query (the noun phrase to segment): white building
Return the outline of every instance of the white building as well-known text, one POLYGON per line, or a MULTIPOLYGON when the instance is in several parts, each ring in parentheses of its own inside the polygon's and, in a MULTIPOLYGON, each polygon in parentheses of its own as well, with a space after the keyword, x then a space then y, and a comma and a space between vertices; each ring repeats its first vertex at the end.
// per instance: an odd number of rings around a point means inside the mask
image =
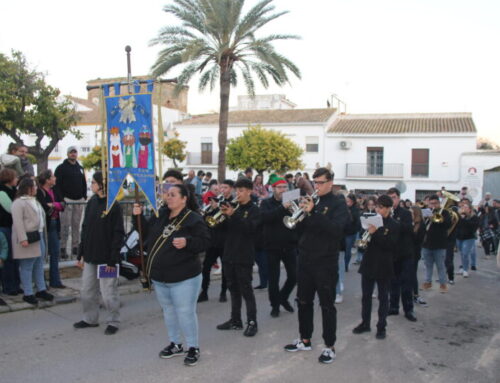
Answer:
POLYGON ((294 109, 297 105, 289 100, 287 99, 285 95, 277 94, 271 94, 267 95, 257 95, 253 96, 247 95, 242 95, 238 96, 238 103, 236 107, 230 107, 230 110, 266 110, 289 109, 294 109))
MULTIPOLYGON (((334 109, 324 109, 306 109, 235 111, 229 112, 228 139, 239 136, 249 125, 259 125, 267 129, 279 130, 304 148, 303 161, 305 165, 304 171, 312 172, 319 166, 331 165, 335 173, 335 183, 348 189, 367 193, 386 190, 397 185, 403 192, 402 197, 414 200, 445 187, 448 191, 458 191, 463 186, 468 186, 476 204, 481 198, 484 171, 500 165, 500 153, 476 151, 477 132, 470 113, 409 114, 351 115, 337 115, 334 109)), ((203 169, 216 174, 218 154, 218 113, 195 116, 174 124, 182 140, 187 141, 187 160, 181 165, 186 169, 203 169)), ((229 172, 229 176, 234 176, 236 172, 229 172)))

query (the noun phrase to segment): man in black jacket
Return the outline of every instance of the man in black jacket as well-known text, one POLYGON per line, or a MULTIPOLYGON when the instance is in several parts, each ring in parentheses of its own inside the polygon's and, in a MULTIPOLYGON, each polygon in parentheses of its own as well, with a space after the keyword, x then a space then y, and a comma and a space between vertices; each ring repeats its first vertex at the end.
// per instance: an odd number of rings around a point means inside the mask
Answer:
POLYGON ((271 314, 272 317, 278 317, 280 312, 279 308, 281 304, 288 312, 295 312, 288 299, 296 283, 296 250, 297 240, 295 230, 291 230, 286 227, 283 222, 284 217, 291 214, 288 209, 292 203, 282 204, 282 194, 287 191, 288 187, 287 183, 283 178, 279 178, 272 184, 273 190, 273 196, 262 201, 260 209, 263 226, 264 244, 264 249, 268 255, 269 289, 268 287, 269 299, 272 307, 271 314), (281 290, 279 289, 280 271, 280 265, 282 261, 284 265, 287 275, 287 279, 281 290))
POLYGON ((227 218, 222 224, 227 227, 227 233, 222 261, 223 267, 231 297, 231 319, 217 326, 218 330, 243 329, 241 315, 242 297, 245 301, 247 312, 247 326, 243 335, 250 337, 255 335, 258 330, 256 317, 257 313, 256 303, 252 285, 252 274, 255 257, 255 237, 260 218, 259 210, 257 206, 251 202, 251 196, 253 189, 253 185, 251 181, 245 178, 241 178, 235 184, 238 207, 233 207, 230 203, 222 204, 221 209, 227 218))
POLYGON ((80 235, 80 226, 84 203, 87 198, 87 184, 83 167, 77 162, 78 154, 76 146, 70 146, 67 151, 68 158, 60 165, 55 169, 56 183, 56 187, 62 197, 67 204, 64 211, 61 215, 61 259, 67 258, 66 247, 68 240, 69 230, 71 227, 71 241, 72 255, 76 257, 80 235), (76 202, 78 204, 71 204, 76 202))
POLYGON ((398 243, 400 236, 400 226, 395 220, 390 217, 393 204, 392 198, 386 195, 381 195, 377 201, 377 211, 383 218, 383 226, 377 228, 371 224, 367 230, 370 234, 371 238, 363 258, 358 272, 362 275, 362 323, 352 330, 354 334, 359 334, 371 331, 370 324, 371 319, 372 297, 375 283, 377 284, 379 301, 377 331, 376 336, 377 340, 386 338, 386 318, 388 313, 389 301, 388 301, 390 281, 394 274, 394 250, 398 243))
POLYGON ((285 346, 285 350, 291 352, 312 350, 311 339, 313 331, 314 296, 318 294, 322 313, 323 331, 323 338, 326 346, 319 358, 320 363, 332 363, 335 357, 336 325, 335 292, 338 276, 339 243, 342 238, 344 229, 348 219, 348 210, 344 199, 332 194, 333 174, 328 168, 318 168, 313 175, 316 190, 318 197, 315 202, 309 197, 301 204, 306 214, 305 218, 299 223, 298 228, 299 233, 298 284, 297 294, 299 327, 300 338, 290 344, 285 346))
POLYGON ((394 277, 392 280, 390 288, 390 306, 388 315, 399 315, 399 303, 400 297, 406 319, 413 322, 418 321, 414 312, 413 290, 414 280, 414 261, 413 246, 408 245, 412 243, 413 227, 413 223, 410 211, 399 206, 400 198, 400 191, 396 188, 392 188, 388 190, 387 195, 393 200, 393 217, 401 226, 399 239, 397 243, 397 252, 394 261, 394 277))
MULTIPOLYGON (((210 274, 212 267, 219 257, 222 257, 224 250, 224 244, 227 234, 227 226, 223 225, 217 225, 211 228, 210 227, 211 239, 211 245, 206 254, 203 264, 203 271, 202 290, 198 298, 198 302, 208 301, 208 290, 210 283, 210 274)), ((219 186, 219 189, 224 200, 229 201, 233 199, 233 191, 234 181, 228 179, 223 181, 219 186)), ((227 286, 224 270, 222 270, 222 279, 221 290, 219 298, 219 302, 226 302, 227 298, 226 294, 227 286)), ((209 202, 212 204, 212 211, 206 216, 213 216, 221 211, 217 206, 219 202, 213 199, 209 202)))

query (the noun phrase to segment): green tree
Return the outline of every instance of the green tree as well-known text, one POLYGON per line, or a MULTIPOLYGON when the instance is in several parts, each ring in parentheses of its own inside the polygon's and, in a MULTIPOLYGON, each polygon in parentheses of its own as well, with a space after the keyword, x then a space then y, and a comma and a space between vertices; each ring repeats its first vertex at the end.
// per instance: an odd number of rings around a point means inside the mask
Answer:
POLYGON ((95 146, 89 154, 85 156, 80 157, 81 162, 84 169, 89 170, 91 169, 96 170, 101 170, 102 168, 102 151, 100 146, 95 146))
POLYGON ((81 139, 81 135, 74 126, 78 119, 74 104, 68 97, 61 97, 59 90, 47 84, 43 74, 30 68, 25 57, 21 52, 13 51, 12 58, 0 53, 0 134, 9 136, 18 144, 24 144, 23 135, 32 135, 35 139, 34 145, 27 145, 29 153, 36 158, 38 173, 48 168, 48 157, 60 140, 70 133, 81 139))
POLYGON ((300 159, 304 151, 298 145, 288 138, 283 133, 276 131, 263 129, 259 126, 251 127, 244 131, 242 136, 230 140, 227 149, 227 164, 233 170, 244 169, 248 167, 254 168, 260 173, 267 171, 274 171, 283 172, 303 168, 303 164, 300 159))
POLYGON ((494 141, 488 138, 483 137, 479 137, 477 140, 477 149, 482 150, 496 150, 500 149, 500 146, 494 141))
POLYGON ((185 149, 186 147, 186 142, 181 140, 178 138, 179 134, 176 130, 175 132, 175 136, 165 141, 163 145, 162 152, 166 157, 172 160, 175 168, 179 168, 178 167, 177 161, 182 162, 186 157, 185 149))
POLYGON ((183 65, 183 69, 178 77, 177 90, 181 90, 195 74, 200 74, 199 87, 200 92, 208 86, 212 92, 218 81, 220 96, 219 131, 218 140, 219 148, 218 179, 225 179, 228 115, 230 88, 237 85, 239 73, 250 95, 255 95, 254 73, 265 88, 269 87, 269 76, 279 87, 289 82, 288 71, 300 78, 300 72, 296 65, 275 50, 273 43, 278 40, 297 39, 296 35, 276 34, 257 38, 256 33, 269 22, 287 13, 287 11, 274 13, 275 6, 271 4, 273 0, 261 0, 244 15, 242 9, 246 0, 173 0, 173 4, 164 7, 165 12, 173 14, 182 22, 182 26, 170 26, 163 28, 151 43, 164 46, 152 68, 154 76, 162 76, 178 65, 183 65))

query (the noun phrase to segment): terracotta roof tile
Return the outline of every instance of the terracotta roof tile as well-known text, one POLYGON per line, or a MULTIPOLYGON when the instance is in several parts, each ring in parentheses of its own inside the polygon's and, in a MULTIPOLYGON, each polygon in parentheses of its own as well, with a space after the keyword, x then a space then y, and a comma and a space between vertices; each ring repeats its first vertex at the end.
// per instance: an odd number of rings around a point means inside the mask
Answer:
MULTIPOLYGON (((327 121, 335 111, 332 107, 325 109, 291 109, 269 110, 229 111, 229 124, 248 124, 271 123, 319 123, 327 121)), ((218 124, 219 120, 219 113, 207 114, 195 115, 190 118, 177 123, 174 125, 209 125, 218 124)))
POLYGON ((430 114, 390 114, 348 115, 339 115, 337 119, 328 127, 328 133, 354 134, 393 134, 416 133, 477 133, 476 128, 470 113, 432 113, 430 114))

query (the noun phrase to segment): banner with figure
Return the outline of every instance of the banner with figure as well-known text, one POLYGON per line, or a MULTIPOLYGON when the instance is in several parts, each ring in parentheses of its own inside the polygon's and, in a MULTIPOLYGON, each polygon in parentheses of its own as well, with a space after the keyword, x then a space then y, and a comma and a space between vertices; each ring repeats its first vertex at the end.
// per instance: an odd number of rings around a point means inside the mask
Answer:
POLYGON ((114 84, 115 92, 113 96, 109 95, 109 85, 103 85, 104 92, 106 115, 108 166, 107 186, 108 190, 107 211, 111 208, 115 202, 125 179, 130 174, 135 182, 135 186, 140 188, 151 205, 156 210, 156 195, 153 122, 152 115, 152 101, 153 81, 147 83, 147 91, 142 93, 139 84, 134 86, 134 93, 124 95, 120 95, 120 84, 114 84))

